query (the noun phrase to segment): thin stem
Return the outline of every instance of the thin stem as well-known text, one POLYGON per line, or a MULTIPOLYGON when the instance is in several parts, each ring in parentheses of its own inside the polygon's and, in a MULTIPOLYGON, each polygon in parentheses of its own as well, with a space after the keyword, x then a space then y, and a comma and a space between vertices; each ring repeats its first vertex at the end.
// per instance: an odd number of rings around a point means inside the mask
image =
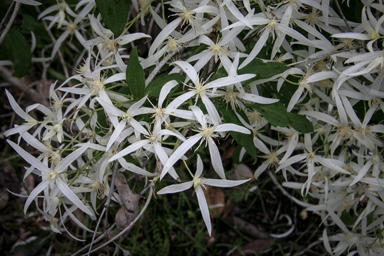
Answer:
POLYGON ((13 7, 14 3, 15 5, 15 0, 14 2, 13 0, 7 11, 1 22, 0 27, 0 31, 3 26, 6 20, 6 19, 11 11, 13 7))
POLYGON ((148 206, 150 202, 153 195, 153 184, 155 183, 152 183, 148 186, 150 186, 150 189, 147 201, 140 213, 137 216, 127 227, 114 237, 112 239, 100 246, 91 251, 87 254, 84 255, 88 255, 97 251, 111 243, 116 240, 120 237, 126 232, 132 228, 133 226, 140 218, 144 213, 148 206))
POLYGON ((309 62, 324 58, 332 55, 344 52, 348 52, 352 50, 353 50, 357 49, 365 46, 361 45, 357 45, 359 46, 355 46, 348 49, 342 50, 336 52, 332 52, 317 56, 318 57, 308 58, 307 58, 303 60, 293 63, 287 65, 285 66, 290 67, 299 64, 307 62, 309 62))
POLYGON ((109 206, 113 194, 114 188, 114 186, 116 175, 118 168, 118 164, 116 163, 113 171, 111 184, 107 199, 107 200, 101 213, 95 229, 94 235, 93 235, 91 243, 89 245, 89 249, 88 254, 92 253, 91 252, 92 246, 95 240, 95 236, 98 228, 100 224, 102 218, 104 214, 107 210, 109 206))
POLYGON ((350 32, 352 31, 352 29, 349 24, 342 11, 340 6, 338 2, 338 0, 334 1, 334 2, 336 5, 339 11, 341 16, 344 21, 350 32))
POLYGON ((0 44, 2 43, 6 35, 10 29, 16 17, 21 5, 21 3, 17 2, 19 3, 16 3, 14 10, 6 27, 0 37, 0 44))
POLYGON ((177 50, 169 52, 167 56, 165 56, 162 60, 155 68, 148 77, 145 82, 146 88, 148 85, 154 78, 160 70, 166 63, 169 59, 170 59, 178 52, 183 48, 187 46, 192 40, 191 40, 178 47, 177 50))
MULTIPOLYGON (((108 235, 108 233, 112 231, 116 224, 113 224, 110 228, 96 239, 95 238, 94 243, 97 243, 98 242, 107 235, 108 235)), ((80 252, 86 249, 90 246, 92 245, 90 244, 89 244, 85 246, 79 250, 75 253, 70 256, 75 256, 79 254, 80 254, 80 252)))

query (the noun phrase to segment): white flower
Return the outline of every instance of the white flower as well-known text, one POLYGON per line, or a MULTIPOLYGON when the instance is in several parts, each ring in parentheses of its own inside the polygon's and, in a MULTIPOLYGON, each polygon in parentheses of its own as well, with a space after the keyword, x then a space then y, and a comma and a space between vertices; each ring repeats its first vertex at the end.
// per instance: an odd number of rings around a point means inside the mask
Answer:
POLYGON ((18 115, 26 121, 27 122, 22 125, 16 126, 3 133, 7 137, 14 134, 18 134, 22 135, 22 134, 30 129, 34 126, 38 124, 38 121, 31 117, 28 113, 22 110, 13 97, 8 91, 9 90, 5 90, 10 104, 12 108, 16 113, 18 115))
POLYGON ((203 188, 205 188, 204 184, 205 185, 220 187, 231 187, 240 185, 250 180, 250 179, 246 180, 234 181, 218 179, 209 179, 201 177, 203 169, 203 162, 198 154, 197 167, 196 172, 194 176, 192 181, 187 182, 179 184, 171 185, 160 190, 156 194, 164 194, 175 193, 187 190, 193 186, 198 199, 199 207, 201 211, 204 221, 208 230, 209 235, 211 235, 211 229, 212 231, 211 223, 208 206, 206 199, 204 195, 203 188))
POLYGON ((190 149, 199 141, 201 141, 200 144, 205 140, 209 147, 212 163, 213 167, 216 172, 222 179, 226 179, 223 166, 221 161, 221 157, 218 148, 215 143, 213 139, 219 136, 214 134, 216 132, 220 133, 221 132, 234 131, 246 134, 250 134, 249 130, 241 126, 234 124, 225 124, 217 125, 219 124, 210 125, 207 123, 206 118, 200 108, 196 106, 190 106, 196 117, 201 126, 199 133, 189 138, 180 145, 169 158, 162 171, 161 177, 162 179, 171 167, 190 149))
MULTIPOLYGON (((73 152, 63 159, 56 165, 52 168, 48 168, 47 163, 42 163, 35 158, 15 143, 11 141, 7 140, 7 141, 11 146, 21 157, 35 168, 41 172, 42 182, 34 188, 28 197, 25 203, 24 210, 25 214, 27 210, 32 201, 43 191, 48 192, 48 188, 59 190, 75 205, 81 210, 91 216, 93 216, 93 214, 83 203, 69 187, 66 178, 63 174, 67 169, 69 165, 70 165, 86 151, 89 145, 86 144, 80 148, 73 152)), ((47 197, 50 195, 45 195, 45 200, 49 200, 47 197)))
POLYGON ((197 73, 194 67, 189 64, 189 63, 181 61, 177 61, 172 64, 175 64, 182 68, 183 70, 193 82, 194 86, 191 91, 185 93, 176 98, 173 102, 174 103, 173 107, 177 108, 179 106, 184 102, 192 97, 196 96, 196 101, 200 97, 206 108, 211 119, 216 123, 221 123, 221 119, 216 108, 208 96, 209 94, 209 90, 212 89, 234 84, 253 78, 256 75, 252 74, 248 74, 233 76, 224 77, 210 82, 206 84, 200 81, 197 73))

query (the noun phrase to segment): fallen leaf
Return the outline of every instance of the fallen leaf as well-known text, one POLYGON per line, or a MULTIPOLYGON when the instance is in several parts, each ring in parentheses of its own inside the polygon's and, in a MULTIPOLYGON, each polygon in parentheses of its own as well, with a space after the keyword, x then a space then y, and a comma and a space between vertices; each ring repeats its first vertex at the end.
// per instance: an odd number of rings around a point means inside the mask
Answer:
POLYGON ((225 204, 225 196, 223 191, 221 188, 213 187, 206 185, 205 184, 206 189, 203 189, 207 202, 208 206, 211 210, 210 215, 212 219, 216 218, 216 217, 220 216, 223 211, 225 204))

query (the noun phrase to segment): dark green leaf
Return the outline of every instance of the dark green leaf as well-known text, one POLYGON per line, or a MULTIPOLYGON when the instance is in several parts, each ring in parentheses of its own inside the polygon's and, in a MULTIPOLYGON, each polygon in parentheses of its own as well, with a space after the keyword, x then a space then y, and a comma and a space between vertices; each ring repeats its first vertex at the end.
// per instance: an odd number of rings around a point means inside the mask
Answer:
POLYGON ((284 127, 288 125, 289 123, 287 116, 287 112, 286 109, 282 103, 278 102, 271 104, 259 104, 255 103, 251 105, 259 112, 263 115, 271 125, 276 126, 284 127))
POLYGON ((225 67, 222 67, 218 69, 214 74, 211 79, 213 81, 220 78, 227 77, 228 75, 225 69, 223 68, 225 67))
POLYGON ((123 31, 128 18, 128 14, 130 9, 130 0, 96 0, 97 7, 101 14, 102 18, 105 23, 106 27, 112 31, 117 38, 123 31))
POLYGON ((232 154, 232 159, 235 164, 241 164, 241 162, 239 158, 240 158, 240 154, 241 150, 243 147, 243 146, 239 144, 239 145, 236 146, 232 154))
POLYGON ((19 31, 14 29, 10 29, 3 41, 2 45, 2 51, 4 51, 6 56, 13 64, 15 72, 15 77, 22 77, 27 74, 31 64, 31 58, 30 47, 28 42, 25 38, 19 31))
MULTIPOLYGON (((231 136, 236 140, 236 142, 246 149, 247 153, 250 154, 255 160, 257 157, 257 150, 255 146, 254 145, 253 138, 253 134, 246 134, 235 132, 230 132, 231 136)), ((216 107, 219 111, 223 118, 226 123, 230 123, 237 124, 243 126, 233 110, 231 109, 228 110, 226 106, 222 103, 221 102, 217 102, 216 104, 215 102, 216 107)), ((243 111, 239 109, 236 110, 246 121, 247 119, 243 111)))
POLYGON ((308 120, 305 116, 293 113, 286 113, 288 114, 287 116, 289 121, 289 125, 297 131, 301 133, 310 133, 314 131, 312 123, 308 120))
POLYGON ((186 78, 180 74, 176 73, 172 73, 174 74, 163 74, 154 79, 151 83, 148 84, 147 90, 147 94, 154 97, 158 97, 163 86, 168 82, 172 80, 176 80, 179 84, 180 83, 186 78))
POLYGON ((238 71, 238 75, 245 74, 257 74, 255 75, 257 76, 252 79, 248 80, 248 82, 261 79, 266 79, 278 74, 282 73, 289 68, 282 63, 274 62, 270 62, 264 63, 262 60, 258 59, 254 59, 247 65, 243 68, 238 71))
POLYGON ((132 51, 127 65, 126 72, 126 79, 128 86, 130 89, 135 100, 139 100, 145 96, 145 74, 143 69, 140 63, 138 58, 137 47, 135 47, 132 51))

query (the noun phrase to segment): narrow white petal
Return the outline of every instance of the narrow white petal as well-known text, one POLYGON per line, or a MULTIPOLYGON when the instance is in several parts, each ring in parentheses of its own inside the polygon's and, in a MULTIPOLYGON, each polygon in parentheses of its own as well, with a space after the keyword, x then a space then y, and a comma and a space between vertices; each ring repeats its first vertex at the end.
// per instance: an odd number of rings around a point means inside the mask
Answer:
POLYGON ((207 96, 208 95, 203 94, 202 96, 201 94, 201 98, 208 112, 209 116, 215 125, 221 123, 221 118, 216 108, 212 102, 207 96))
POLYGON ((247 134, 251 134, 251 132, 250 130, 239 125, 229 123, 225 124, 218 125, 215 127, 215 131, 218 132, 233 131, 242 133, 247 134))
POLYGON ((123 120, 115 127, 115 129, 110 138, 107 145, 106 150, 107 152, 109 149, 113 144, 119 136, 123 130, 126 126, 126 122, 127 121, 123 120))
POLYGON ((128 154, 133 152, 142 147, 145 145, 150 143, 150 141, 146 139, 147 140, 141 140, 132 144, 126 148, 116 154, 112 157, 110 158, 108 162, 111 162, 118 159, 119 158, 123 157, 128 154))
POLYGON ((89 146, 89 142, 70 154, 66 157, 60 161, 60 163, 56 166, 55 171, 58 173, 60 173, 66 170, 67 167, 71 164, 78 158, 87 150, 89 146))
POLYGON ((68 186, 65 182, 58 178, 56 180, 56 184, 57 184, 60 190, 67 198, 69 200, 81 210, 87 214, 91 216, 93 215, 92 213, 81 201, 68 186))
POLYGON ((178 83, 176 80, 172 80, 164 84, 164 85, 161 90, 159 96, 158 102, 158 106, 161 108, 163 103, 165 99, 169 93, 178 83))
POLYGON ((215 88, 224 86, 231 85, 247 80, 252 78, 256 76, 255 74, 242 74, 244 75, 231 76, 220 78, 205 85, 206 88, 215 88))
POLYGON ((195 188, 195 192, 198 200, 200 210, 208 231, 208 232, 211 237, 211 233, 212 229, 209 211, 207 202, 203 191, 201 187, 199 186, 195 188))
POLYGON ((206 120, 204 114, 200 108, 196 106, 190 106, 190 108, 194 114, 198 122, 199 122, 202 127, 205 127, 206 125, 206 120))
POLYGON ((25 215, 28 208, 31 203, 38 195, 41 192, 49 185, 52 180, 46 180, 44 181, 43 181, 37 186, 32 190, 25 203, 24 208, 24 213, 25 215))
POLYGON ((189 138, 180 145, 176 150, 169 158, 162 171, 161 178, 164 177, 164 176, 168 171, 178 160, 182 158, 185 152, 186 152, 194 146, 202 137, 200 134, 198 134, 189 138))
POLYGON ((155 174, 149 172, 133 164, 128 162, 123 158, 119 158, 118 160, 121 166, 125 169, 131 172, 141 175, 151 177, 155 176, 155 174))
POLYGON ((249 181, 251 179, 243 180, 233 180, 215 179, 205 179, 204 182, 204 184, 211 186, 220 187, 232 187, 240 185, 245 183, 249 181))
POLYGON ((42 172, 49 172, 50 170, 48 167, 39 161, 23 149, 20 146, 9 140, 7 140, 7 141, 16 152, 26 161, 34 167, 42 172))
POLYGON ((192 65, 187 62, 183 61, 176 61, 172 63, 175 64, 182 68, 184 72, 185 72, 195 85, 198 85, 199 83, 199 78, 197 73, 195 69, 192 65))
POLYGON ((271 104, 279 101, 279 99, 276 99, 268 98, 257 95, 246 93, 242 93, 244 94, 240 94, 239 97, 245 100, 261 104, 271 104))
POLYGON ((212 138, 209 138, 207 139, 209 148, 212 165, 217 174, 223 179, 226 179, 224 170, 220 154, 218 148, 212 138))
POLYGON ((22 118, 27 121, 30 120, 34 120, 33 118, 24 111, 21 108, 17 103, 13 97, 8 91, 9 90, 5 90, 10 104, 12 108, 16 113, 18 115, 22 118))
POLYGON ((197 168, 195 173, 195 177, 199 177, 197 178, 201 177, 203 170, 204 166, 201 158, 200 155, 197 155, 198 159, 197 160, 197 168))
POLYGON ((187 190, 193 186, 193 182, 191 180, 190 182, 186 182, 184 183, 171 185, 164 188, 157 192, 157 194, 165 194, 176 193, 187 190))

